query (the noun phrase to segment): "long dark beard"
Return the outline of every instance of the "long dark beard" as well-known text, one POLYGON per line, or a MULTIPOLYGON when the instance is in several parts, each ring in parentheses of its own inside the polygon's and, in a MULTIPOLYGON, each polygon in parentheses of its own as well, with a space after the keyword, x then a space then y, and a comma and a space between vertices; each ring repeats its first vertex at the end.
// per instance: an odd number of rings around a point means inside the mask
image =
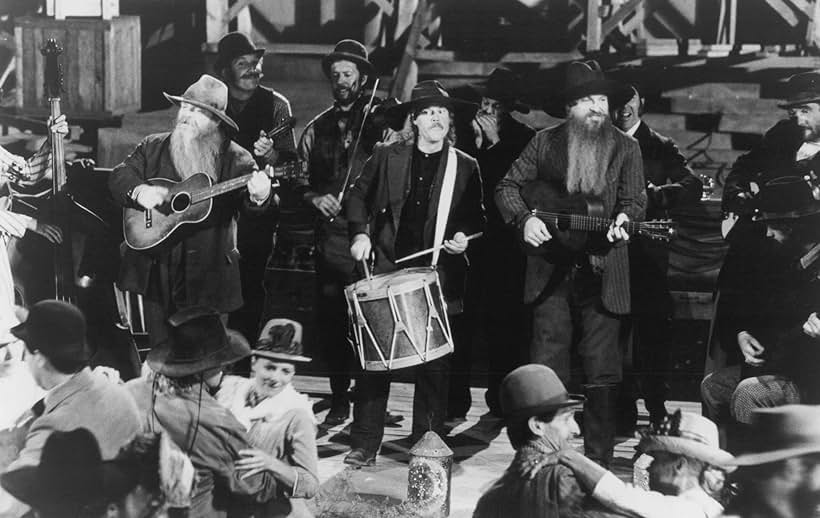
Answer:
POLYGON ((566 184, 568 192, 598 195, 602 193, 606 184, 606 177, 605 173, 615 149, 615 130, 608 118, 604 118, 603 122, 598 125, 589 124, 587 120, 580 120, 571 117, 567 120, 568 144, 568 163, 566 184))
POLYGON ((218 127, 210 131, 206 131, 190 125, 177 123, 170 137, 170 151, 173 164, 179 174, 183 180, 201 172, 206 174, 213 179, 217 179, 218 173, 217 168, 223 137, 218 127))

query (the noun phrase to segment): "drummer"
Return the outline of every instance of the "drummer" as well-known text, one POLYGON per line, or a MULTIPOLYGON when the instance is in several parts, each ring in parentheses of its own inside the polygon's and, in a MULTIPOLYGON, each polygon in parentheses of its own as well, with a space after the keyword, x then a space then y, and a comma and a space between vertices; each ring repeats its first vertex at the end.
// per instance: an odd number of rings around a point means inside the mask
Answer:
MULTIPOLYGON (((374 261, 372 271, 376 274, 393 271, 402 266, 437 266, 452 328, 460 325, 459 316, 463 309, 462 298, 468 264, 464 253, 468 247, 467 236, 481 231, 485 223, 481 180, 476 160, 454 148, 454 116, 472 119, 478 106, 451 98, 437 81, 422 81, 413 88, 410 101, 393 107, 387 115, 389 120, 404 121, 403 137, 390 144, 378 144, 353 185, 344 203, 351 241, 351 254, 356 261, 374 261), (396 259, 442 244, 434 252, 397 266, 396 259)), ((352 451, 345 457, 345 463, 357 466, 373 465, 382 440, 384 429, 384 416, 390 388, 390 372, 362 371, 356 382, 357 390, 351 434, 352 451)), ((412 433, 408 440, 410 446, 427 431, 432 430, 444 437, 449 368, 449 355, 416 367, 412 433)))

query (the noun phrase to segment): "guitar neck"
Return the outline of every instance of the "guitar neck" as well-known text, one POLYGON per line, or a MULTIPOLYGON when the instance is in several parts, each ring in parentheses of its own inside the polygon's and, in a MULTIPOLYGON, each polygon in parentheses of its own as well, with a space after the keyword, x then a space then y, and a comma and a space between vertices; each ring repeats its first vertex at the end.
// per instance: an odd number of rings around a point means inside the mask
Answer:
POLYGON ((191 203, 197 203, 243 188, 255 173, 250 173, 222 182, 218 183, 208 188, 195 191, 191 193, 191 203))
MULTIPOLYGON (((615 221, 609 218, 600 218, 583 215, 556 213, 541 211, 533 211, 534 215, 553 222, 557 225, 563 226, 568 224, 568 230, 573 230, 595 232, 606 232, 615 221)), ((622 226, 629 234, 638 234, 641 230, 641 222, 626 221, 622 226)))

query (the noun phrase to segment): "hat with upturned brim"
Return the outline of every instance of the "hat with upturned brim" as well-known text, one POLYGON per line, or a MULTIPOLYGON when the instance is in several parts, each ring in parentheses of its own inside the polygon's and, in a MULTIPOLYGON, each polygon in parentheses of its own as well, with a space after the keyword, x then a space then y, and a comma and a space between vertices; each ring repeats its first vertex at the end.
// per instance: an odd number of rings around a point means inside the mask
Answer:
POLYGON ((500 387, 500 404, 502 412, 507 419, 525 418, 542 415, 565 408, 578 406, 584 403, 585 399, 580 396, 570 395, 557 375, 551 368, 540 364, 529 364, 517 368, 508 374, 503 380, 500 387))
POLYGON ((322 58, 322 68, 326 76, 330 78, 330 70, 333 63, 340 61, 349 61, 356 64, 361 74, 371 75, 374 69, 373 65, 369 60, 369 55, 365 46, 361 43, 352 39, 343 39, 336 44, 332 52, 322 58))
POLYGON ((651 455, 655 451, 663 451, 696 459, 721 468, 728 469, 733 458, 732 454, 719 448, 719 437, 717 425, 706 417, 690 412, 683 412, 679 409, 667 416, 662 423, 645 434, 637 446, 637 451, 651 455))
POLYGON ((820 453, 820 406, 808 405, 785 405, 780 407, 755 409, 752 413, 750 429, 755 430, 748 451, 734 458, 731 463, 735 466, 750 466, 770 463, 810 454, 820 453))
POLYGON ((813 102, 820 102, 820 72, 803 72, 792 76, 788 79, 785 88, 786 92, 786 96, 783 103, 777 105, 781 108, 788 109, 796 106, 813 102))
POLYGON ((418 83, 412 88, 410 100, 396 104, 385 111, 390 120, 403 122, 411 111, 415 112, 431 106, 438 106, 447 108, 453 111, 456 118, 470 120, 474 117, 479 106, 475 103, 466 101, 450 96, 446 89, 436 80, 426 80, 418 83))
POLYGON ((815 196, 820 193, 806 179, 796 176, 785 176, 770 180, 764 184, 754 201, 755 211, 752 217, 754 221, 766 221, 789 220, 820 214, 820 201, 815 196))
POLYGON ((230 32, 220 39, 217 46, 217 54, 215 62, 215 69, 219 71, 223 68, 229 66, 233 60, 241 56, 252 54, 258 59, 264 56, 266 48, 257 47, 253 44, 248 36, 240 32, 230 32))
POLYGON ((515 73, 506 68, 498 67, 492 71, 485 81, 470 85, 470 87, 478 96, 497 100, 507 105, 510 111, 515 111, 525 114, 529 113, 531 109, 529 105, 520 100, 518 93, 521 80, 515 73))
POLYGON ((230 128, 235 131, 239 129, 237 124, 226 112, 228 101, 228 89, 227 85, 218 79, 208 74, 203 74, 196 82, 189 86, 181 96, 176 96, 163 92, 163 95, 172 103, 178 105, 184 102, 200 108, 214 115, 230 128))

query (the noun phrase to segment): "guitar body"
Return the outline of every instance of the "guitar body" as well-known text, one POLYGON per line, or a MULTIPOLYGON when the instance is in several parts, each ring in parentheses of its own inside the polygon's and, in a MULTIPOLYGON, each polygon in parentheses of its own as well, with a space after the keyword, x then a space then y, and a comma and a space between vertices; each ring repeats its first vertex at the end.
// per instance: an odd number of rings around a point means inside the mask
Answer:
MULTIPOLYGON (((552 183, 542 180, 535 180, 521 188, 521 195, 528 207, 532 210, 539 210, 566 215, 575 215, 599 218, 605 217, 602 201, 598 198, 579 194, 571 194, 562 189, 556 188, 552 183)), ((521 240, 525 252, 529 255, 543 255, 551 262, 565 260, 582 251, 593 251, 600 246, 598 236, 590 238, 588 231, 569 229, 568 218, 554 219, 542 218, 553 238, 535 248, 521 240)))
POLYGON ((198 173, 183 181, 179 182, 162 178, 153 178, 146 182, 151 185, 166 187, 169 192, 168 201, 150 211, 146 211, 139 208, 125 208, 123 212, 123 229, 125 241, 130 248, 137 250, 145 250, 150 249, 164 242, 177 229, 182 225, 199 223, 205 220, 209 215, 213 206, 213 198, 197 203, 190 203, 190 192, 211 188, 212 184, 211 178, 206 173, 198 173))

